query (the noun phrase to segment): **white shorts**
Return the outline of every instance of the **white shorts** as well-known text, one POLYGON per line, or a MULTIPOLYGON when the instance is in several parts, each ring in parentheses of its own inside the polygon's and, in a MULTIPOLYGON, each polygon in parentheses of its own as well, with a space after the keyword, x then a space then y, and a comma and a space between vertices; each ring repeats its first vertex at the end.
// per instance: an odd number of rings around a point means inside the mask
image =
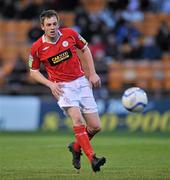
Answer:
POLYGON ((58 104, 62 110, 65 107, 71 107, 76 106, 74 107, 79 107, 82 113, 91 113, 98 112, 97 105, 94 98, 92 90, 90 86, 89 82, 86 77, 84 77, 84 76, 70 82, 62 82, 63 87, 62 88, 64 92, 62 96, 61 95, 58 101, 58 104))

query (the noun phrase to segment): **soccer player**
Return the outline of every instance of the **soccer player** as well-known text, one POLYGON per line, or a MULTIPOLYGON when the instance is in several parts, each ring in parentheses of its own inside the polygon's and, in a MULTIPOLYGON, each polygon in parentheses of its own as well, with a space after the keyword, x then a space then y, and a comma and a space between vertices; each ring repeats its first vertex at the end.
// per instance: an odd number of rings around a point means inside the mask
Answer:
POLYGON ((95 154, 90 142, 94 135, 101 129, 100 120, 98 113, 97 107, 92 91, 92 86, 97 87, 101 87, 101 82, 99 77, 96 73, 91 53, 87 45, 86 40, 82 38, 80 34, 73 30, 69 28, 59 28, 59 18, 57 13, 53 10, 48 10, 42 12, 40 16, 40 21, 42 30, 44 31, 44 35, 37 40, 37 41, 33 43, 30 56, 29 58, 30 74, 37 82, 41 83, 50 88, 52 93, 57 100, 59 105, 72 120, 73 124, 73 129, 75 136, 75 141, 69 144, 68 149, 72 153, 73 159, 73 166, 77 169, 81 168, 80 158, 81 158, 81 151, 82 149, 88 158, 92 168, 93 172, 100 171, 100 168, 106 161, 105 157, 98 158, 95 154), (89 75, 88 80, 86 77, 79 59, 76 49, 80 49, 82 53, 83 60, 86 61, 89 71, 89 75), (41 62, 43 63, 48 75, 47 79, 39 70, 41 62))

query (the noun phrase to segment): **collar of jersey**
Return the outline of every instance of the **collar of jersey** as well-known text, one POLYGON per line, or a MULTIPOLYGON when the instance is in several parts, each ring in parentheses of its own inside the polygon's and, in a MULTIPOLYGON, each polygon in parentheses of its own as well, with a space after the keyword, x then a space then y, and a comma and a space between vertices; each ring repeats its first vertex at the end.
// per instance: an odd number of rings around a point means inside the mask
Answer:
POLYGON ((42 38, 42 42, 45 43, 46 42, 52 44, 56 44, 60 37, 61 36, 62 36, 61 30, 60 32, 58 29, 58 33, 59 35, 56 41, 54 42, 48 42, 45 40, 45 36, 43 34, 42 38))

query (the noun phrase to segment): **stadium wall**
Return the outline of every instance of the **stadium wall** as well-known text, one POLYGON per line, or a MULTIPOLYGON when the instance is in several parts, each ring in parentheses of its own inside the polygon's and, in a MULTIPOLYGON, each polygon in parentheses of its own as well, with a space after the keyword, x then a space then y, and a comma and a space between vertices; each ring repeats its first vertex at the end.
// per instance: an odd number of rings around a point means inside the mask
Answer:
MULTIPOLYGON (((35 131, 39 130, 46 131, 71 130, 72 126, 71 120, 65 116, 58 106, 54 99, 44 99, 37 97, 29 96, 0 96, 0 131, 35 131)), ((99 112, 101 117, 102 126, 102 130, 108 132, 113 132, 119 130, 125 131, 125 130, 133 132, 137 131, 148 132, 154 132, 158 131, 163 132, 170 132, 170 99, 154 100, 149 100, 149 103, 144 113, 138 114, 130 113, 124 109, 121 103, 121 99, 108 99, 110 100, 97 99, 97 103, 99 108, 99 112)))
POLYGON ((35 97, 22 97, 16 96, 18 97, 12 96, 0 96, 0 131, 33 131, 37 130, 38 126, 40 109, 40 103, 41 103, 39 99, 35 97))

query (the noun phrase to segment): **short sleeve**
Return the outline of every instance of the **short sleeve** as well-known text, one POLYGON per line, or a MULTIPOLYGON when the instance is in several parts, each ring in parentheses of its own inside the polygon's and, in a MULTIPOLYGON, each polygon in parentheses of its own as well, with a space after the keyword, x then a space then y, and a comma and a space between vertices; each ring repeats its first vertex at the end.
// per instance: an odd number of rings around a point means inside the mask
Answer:
POLYGON ((39 61, 37 50, 36 52, 32 46, 31 51, 31 52, 29 56, 29 68, 33 70, 36 70, 40 68, 40 59, 39 61))
POLYGON ((72 30, 72 34, 76 42, 76 47, 79 49, 84 49, 88 44, 86 40, 78 33, 76 31, 72 30))

